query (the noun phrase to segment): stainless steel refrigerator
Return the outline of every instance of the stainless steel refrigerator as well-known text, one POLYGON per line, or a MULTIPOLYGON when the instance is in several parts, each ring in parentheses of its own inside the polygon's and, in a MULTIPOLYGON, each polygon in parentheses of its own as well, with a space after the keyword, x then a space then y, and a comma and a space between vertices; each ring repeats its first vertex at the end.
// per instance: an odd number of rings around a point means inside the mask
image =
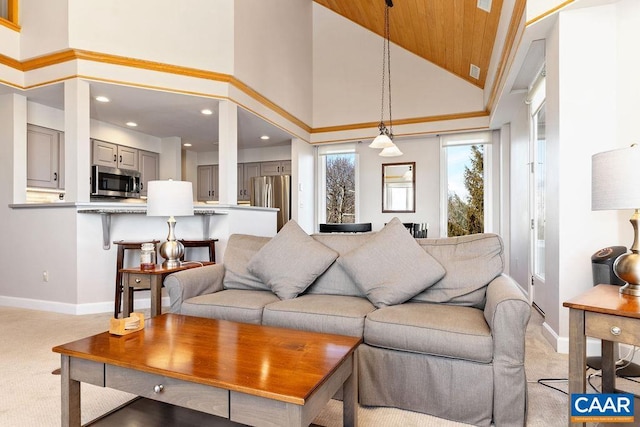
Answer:
POLYGON ((290 175, 280 175, 278 176, 266 176, 252 177, 250 181, 250 205, 257 206, 279 208, 277 215, 277 230, 279 231, 286 222, 290 219, 291 205, 291 179, 290 175))

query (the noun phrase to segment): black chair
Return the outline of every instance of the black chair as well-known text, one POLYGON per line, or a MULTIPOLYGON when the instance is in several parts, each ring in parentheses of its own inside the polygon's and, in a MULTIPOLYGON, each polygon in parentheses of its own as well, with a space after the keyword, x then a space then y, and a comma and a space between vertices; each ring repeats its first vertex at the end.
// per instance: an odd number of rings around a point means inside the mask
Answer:
POLYGON ((320 233, 349 233, 370 232, 372 229, 372 223, 330 223, 328 224, 319 224, 319 229, 320 233))

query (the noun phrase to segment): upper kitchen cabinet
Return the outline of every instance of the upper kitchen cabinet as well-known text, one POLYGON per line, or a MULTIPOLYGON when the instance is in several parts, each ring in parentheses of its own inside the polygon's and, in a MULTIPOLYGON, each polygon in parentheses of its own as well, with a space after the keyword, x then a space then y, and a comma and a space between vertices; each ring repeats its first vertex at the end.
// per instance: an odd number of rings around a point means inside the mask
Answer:
POLYGON ((92 164, 131 170, 138 170, 138 150, 134 148, 119 145, 112 143, 94 139, 92 142, 92 164))
POLYGON ((157 153, 143 150, 139 150, 139 156, 138 163, 139 167, 141 186, 140 192, 141 196, 147 196, 148 181, 158 180, 159 176, 159 154, 157 153))
POLYGON ((291 160, 284 160, 282 161, 261 162, 261 176, 287 175, 291 174, 291 160))
POLYGON ((63 133, 59 131, 29 124, 27 127, 27 186, 30 187, 60 189, 64 189, 64 140, 63 133))

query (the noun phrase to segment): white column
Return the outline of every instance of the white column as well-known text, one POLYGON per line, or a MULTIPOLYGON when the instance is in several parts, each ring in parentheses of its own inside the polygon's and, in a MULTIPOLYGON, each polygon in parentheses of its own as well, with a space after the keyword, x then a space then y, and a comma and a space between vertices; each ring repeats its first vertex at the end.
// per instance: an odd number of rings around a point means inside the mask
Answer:
POLYGON ((161 139, 161 149, 159 167, 159 179, 165 180, 169 179, 178 180, 182 180, 182 168, 181 139, 180 137, 168 137, 161 139))
POLYGON ((238 149, 237 132, 237 105, 229 101, 221 101, 219 105, 219 136, 218 140, 219 160, 219 204, 237 205, 237 153, 238 149))
POLYGON ((0 141, 4 141, 0 146, 0 180, 1 184, 0 195, 8 203, 24 203, 26 199, 26 131, 27 103, 25 97, 15 94, 0 95, 0 141))
POLYGON ((64 127, 65 135, 64 159, 65 187, 65 201, 72 202, 88 202, 90 198, 90 182, 89 184, 91 159, 90 136, 90 84, 86 81, 79 79, 74 79, 64 82, 64 113, 65 123, 64 127))

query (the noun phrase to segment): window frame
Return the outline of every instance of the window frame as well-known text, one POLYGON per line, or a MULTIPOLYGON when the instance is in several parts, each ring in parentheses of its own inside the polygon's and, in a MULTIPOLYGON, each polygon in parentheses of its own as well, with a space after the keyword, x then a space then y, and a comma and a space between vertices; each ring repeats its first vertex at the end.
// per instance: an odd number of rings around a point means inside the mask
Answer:
POLYGON ((7 17, 0 16, 0 24, 12 29, 19 31, 20 30, 19 21, 19 0, 7 0, 7 17))
POLYGON ((353 154, 354 158, 355 182, 355 208, 354 222, 358 224, 360 216, 359 173, 359 155, 356 148, 356 143, 343 143, 338 144, 323 145, 315 147, 316 163, 316 205, 317 207, 315 215, 315 232, 319 232, 319 223, 326 223, 326 159, 327 155, 338 154, 353 154))
POLYGON ((448 237, 448 164, 447 147, 460 146, 483 145, 483 172, 484 194, 484 213, 483 224, 485 233, 496 232, 497 224, 494 224, 494 213, 499 211, 494 204, 495 199, 493 190, 494 186, 493 159, 494 154, 495 136, 493 131, 489 130, 485 131, 470 132, 441 135, 440 140, 440 228, 440 237, 448 237))

